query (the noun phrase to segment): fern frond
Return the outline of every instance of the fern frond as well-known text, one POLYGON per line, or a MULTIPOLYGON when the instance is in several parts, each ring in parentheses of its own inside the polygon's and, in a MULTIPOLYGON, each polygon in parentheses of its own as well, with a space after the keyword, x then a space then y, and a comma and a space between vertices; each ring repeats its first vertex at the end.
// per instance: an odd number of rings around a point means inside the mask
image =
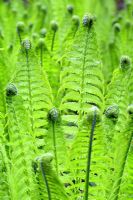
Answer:
MULTIPOLYGON (((132 144, 133 132, 131 127, 132 121, 130 118, 129 121, 128 120, 127 125, 123 132, 122 130, 119 136, 119 141, 121 141, 121 143, 119 143, 119 147, 116 149, 115 156, 115 161, 114 165, 115 167, 114 178, 115 176, 113 187, 110 194, 109 199, 112 200, 116 200, 120 198, 121 198, 120 193, 120 189, 122 181, 125 168, 128 158, 129 151, 131 147, 132 144), (119 166, 118 164, 119 162, 119 166)), ((127 191, 125 191, 124 198, 127 197, 127 199, 130 199, 131 197, 130 190, 132 187, 132 183, 131 186, 129 181, 129 194, 127 189, 127 191)), ((126 184, 128 184, 127 182, 126 184)))
MULTIPOLYGON (((25 108, 28 110, 31 123, 31 128, 32 134, 38 149, 41 151, 45 144, 45 139, 44 139, 47 133, 47 115, 48 111, 52 106, 52 93, 46 74, 42 72, 42 70, 39 64, 37 59, 34 54, 34 50, 28 49, 27 51, 23 46, 19 53, 18 60, 18 66, 16 74, 14 78, 14 82, 18 88, 19 94, 23 99, 25 108)), ((29 44, 27 41, 27 48, 30 48, 29 44)))
MULTIPOLYGON (((33 198, 33 193, 35 189, 35 183, 33 177, 32 167, 31 163, 34 156, 34 149, 32 136, 30 132, 30 125, 28 122, 28 117, 24 107, 23 106, 23 102, 21 98, 22 97, 16 96, 12 97, 11 96, 7 97, 7 109, 8 115, 9 135, 9 153, 11 160, 11 169, 12 183, 11 183, 13 190, 12 198, 17 200, 18 199, 29 199, 33 198)), ((37 198, 37 192, 36 194, 36 200, 37 198)))
POLYGON ((47 153, 41 156, 36 158, 36 160, 38 167, 37 175, 35 176, 38 176, 40 181, 41 186, 43 191, 43 198, 47 198, 48 200, 57 199, 57 200, 59 199, 63 200, 68 199, 68 198, 65 192, 62 184, 56 174, 52 166, 51 162, 53 158, 52 154, 51 153, 47 153))
MULTIPOLYGON (((63 62, 68 65, 63 67, 61 74, 61 78, 58 98, 62 99, 61 100, 60 109, 63 115, 64 123, 63 127, 65 128, 65 132, 69 132, 69 125, 67 124, 75 122, 75 124, 78 124, 77 120, 81 120, 83 112, 87 112, 87 109, 92 105, 96 105, 103 110, 103 105, 104 101, 103 94, 104 90, 103 87, 103 78, 102 69, 99 56, 97 50, 97 44, 95 30, 93 23, 89 28, 89 24, 86 28, 83 24, 79 29, 74 40, 72 49, 69 55, 70 57, 67 62, 63 62)), ((78 125, 74 125, 76 130, 78 125)))
POLYGON ((0 183, 0 198, 3 199, 8 199, 6 200, 10 199, 12 192, 11 178, 10 173, 10 162, 9 160, 7 148, 8 144, 6 144, 7 142, 4 135, 4 128, 3 123, 2 116, 0 116, 0 172, 1 176, 0 183))

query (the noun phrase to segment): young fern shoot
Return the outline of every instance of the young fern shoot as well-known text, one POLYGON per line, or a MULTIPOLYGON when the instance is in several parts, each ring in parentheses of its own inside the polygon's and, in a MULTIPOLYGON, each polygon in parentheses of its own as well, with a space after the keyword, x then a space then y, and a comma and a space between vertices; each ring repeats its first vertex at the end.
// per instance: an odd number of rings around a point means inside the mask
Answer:
POLYGON ((51 46, 51 51, 55 50, 54 49, 54 44, 56 33, 58 29, 58 25, 57 22, 53 20, 51 23, 51 28, 53 32, 53 34, 51 46))
POLYGON ((56 136, 55 129, 55 124, 58 119, 59 115, 58 110, 55 108, 53 108, 49 111, 48 116, 49 120, 50 120, 52 125, 53 139, 54 152, 55 160, 55 165, 57 173, 58 175, 58 165, 57 150, 56 136))

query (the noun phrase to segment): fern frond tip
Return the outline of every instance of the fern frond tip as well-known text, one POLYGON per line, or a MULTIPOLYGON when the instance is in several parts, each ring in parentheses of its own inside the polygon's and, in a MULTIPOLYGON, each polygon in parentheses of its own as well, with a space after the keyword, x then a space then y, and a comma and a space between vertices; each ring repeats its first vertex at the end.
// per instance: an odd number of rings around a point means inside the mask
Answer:
POLYGON ((105 111, 105 116, 108 118, 112 118, 110 119, 116 120, 118 117, 119 111, 119 109, 118 105, 112 105, 108 107, 105 111))
POLYGON ((120 60, 120 66, 122 70, 128 70, 126 69, 130 68, 131 64, 131 60, 129 56, 123 55, 120 60))
POLYGON ((8 84, 8 85, 6 89, 6 96, 13 97, 11 96, 16 96, 18 92, 17 87, 12 83, 8 84))

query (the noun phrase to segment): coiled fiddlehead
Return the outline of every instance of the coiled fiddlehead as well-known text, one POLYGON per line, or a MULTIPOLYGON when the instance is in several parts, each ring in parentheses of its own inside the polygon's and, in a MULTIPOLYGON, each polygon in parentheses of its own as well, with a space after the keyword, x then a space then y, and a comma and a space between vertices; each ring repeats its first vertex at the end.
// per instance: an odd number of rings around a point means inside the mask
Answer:
POLYGON ((67 9, 68 13, 70 13, 72 15, 74 11, 74 9, 73 5, 67 5, 67 9))
POLYGON ((120 66, 123 71, 126 70, 131 67, 131 61, 130 57, 124 55, 124 56, 121 57, 120 62, 120 66))
POLYGON ((119 112, 119 108, 118 105, 112 105, 108 107, 105 111, 105 115, 107 118, 111 118, 112 120, 116 120, 118 117, 119 112))
POLYGON ((15 96, 16 96, 18 92, 16 86, 12 83, 8 84, 8 85, 6 89, 6 96, 10 97, 15 96))

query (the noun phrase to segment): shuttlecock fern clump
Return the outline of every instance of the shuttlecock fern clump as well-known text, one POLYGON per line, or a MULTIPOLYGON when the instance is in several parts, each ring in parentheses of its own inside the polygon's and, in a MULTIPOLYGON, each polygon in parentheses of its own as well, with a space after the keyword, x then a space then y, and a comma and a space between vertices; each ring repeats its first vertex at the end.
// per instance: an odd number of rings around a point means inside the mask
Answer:
POLYGON ((24 0, 19 1, 1 0, 0 7, 0 101, 0 200, 122 200, 129 200, 133 199, 133 89, 133 68, 132 64, 133 58, 133 2, 129 0, 105 0, 99 1, 83 0, 56 0, 46 1, 40 0, 36 1, 24 0))

